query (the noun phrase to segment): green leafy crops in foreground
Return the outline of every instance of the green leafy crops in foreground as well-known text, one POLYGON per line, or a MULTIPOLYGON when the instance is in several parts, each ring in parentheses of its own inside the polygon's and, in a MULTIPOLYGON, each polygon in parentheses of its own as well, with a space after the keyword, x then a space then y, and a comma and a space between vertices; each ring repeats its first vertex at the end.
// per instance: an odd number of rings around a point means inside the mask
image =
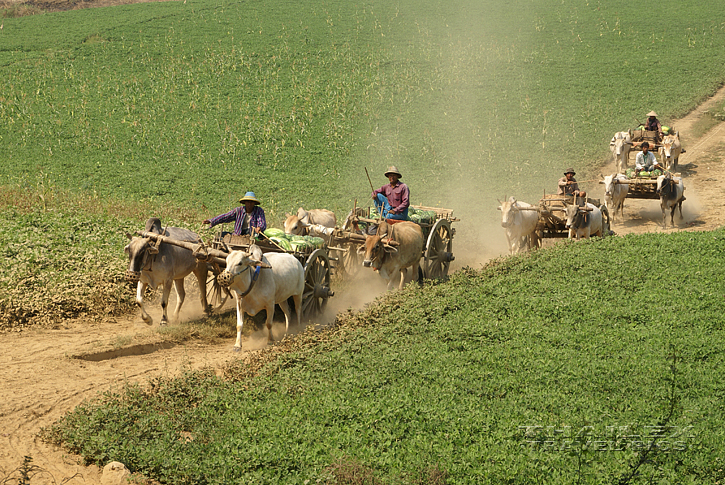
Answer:
POLYGON ((724 478, 725 331, 722 327, 725 231, 712 232, 632 236, 563 244, 525 256, 499 259, 480 271, 464 270, 445 283, 399 291, 322 333, 307 332, 293 341, 292 352, 282 353, 250 377, 250 368, 240 362, 228 368, 226 381, 200 372, 157 382, 146 388, 132 386, 80 407, 57 423, 49 434, 91 462, 121 461, 137 471, 167 483, 311 483, 328 475, 331 465, 345 461, 360 464, 385 483, 411 483, 418 472, 436 466, 447 474, 450 483, 714 483, 724 478))

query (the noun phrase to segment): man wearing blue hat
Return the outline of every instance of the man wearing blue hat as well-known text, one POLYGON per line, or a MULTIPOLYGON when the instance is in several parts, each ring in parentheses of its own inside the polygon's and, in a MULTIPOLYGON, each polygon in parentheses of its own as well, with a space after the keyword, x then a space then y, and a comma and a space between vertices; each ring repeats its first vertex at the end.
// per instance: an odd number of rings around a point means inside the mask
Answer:
POLYGON ((264 210, 259 206, 260 202, 256 197, 254 192, 249 191, 238 201, 245 205, 236 208, 227 213, 219 215, 211 219, 204 219, 203 224, 209 224, 210 228, 220 223, 235 222, 233 233, 235 235, 250 235, 255 236, 266 229, 266 220, 264 210))

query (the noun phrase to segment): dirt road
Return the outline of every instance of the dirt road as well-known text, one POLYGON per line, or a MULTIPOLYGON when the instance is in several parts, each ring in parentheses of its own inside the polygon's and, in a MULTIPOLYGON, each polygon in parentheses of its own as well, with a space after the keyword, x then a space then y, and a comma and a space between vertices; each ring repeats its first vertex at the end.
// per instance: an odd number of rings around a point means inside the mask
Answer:
MULTIPOLYGON (((0 471, 0 484, 21 464, 24 456, 31 456, 34 464, 44 471, 33 479, 32 484, 56 483, 81 484, 99 484, 101 475, 99 469, 80 465, 79 459, 41 441, 36 436, 40 429, 51 424, 83 401, 125 382, 144 381, 153 376, 166 374, 173 375, 182 370, 206 367, 219 369, 230 359, 243 358, 245 353, 235 354, 230 350, 234 341, 212 342, 193 341, 178 345, 170 344, 135 317, 98 323, 75 322, 60 330, 35 329, 0 335, 0 471)), ((685 178, 687 200, 683 207, 684 221, 663 231, 708 230, 722 226, 725 219, 722 200, 725 193, 725 176, 721 174, 725 153, 725 122, 717 126, 699 139, 692 132, 694 124, 711 105, 725 97, 725 89, 721 89, 712 99, 683 119, 673 124, 680 133, 687 152, 680 159, 680 170, 685 178)), ((662 217, 658 201, 626 199, 625 220, 612 227, 617 234, 652 232, 661 232, 662 217)), ((340 309, 359 306, 373 298, 380 288, 368 292, 365 300, 345 300, 340 309)), ((612 162, 601 167, 601 176, 613 173, 615 166, 612 162)), ((601 196, 602 186, 586 187, 596 197, 601 196)), ((245 348, 255 348, 255 342, 246 341, 245 348)))

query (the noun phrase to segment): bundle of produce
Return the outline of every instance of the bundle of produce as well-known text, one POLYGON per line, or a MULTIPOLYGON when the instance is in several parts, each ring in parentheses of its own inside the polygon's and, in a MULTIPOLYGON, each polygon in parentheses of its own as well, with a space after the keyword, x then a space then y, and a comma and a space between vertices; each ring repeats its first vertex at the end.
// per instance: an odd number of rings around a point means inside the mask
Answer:
POLYGON ((651 172, 645 171, 641 171, 637 175, 634 168, 627 168, 624 175, 628 178, 643 177, 657 177, 663 174, 662 170, 657 169, 651 172))
POLYGON ((286 251, 291 251, 293 250, 291 242, 287 239, 283 237, 270 237, 269 239, 276 244, 286 251))
POLYGON ((293 235, 289 237, 293 248, 300 248, 295 250, 304 251, 309 251, 315 249, 320 249, 324 247, 324 241, 321 237, 307 236, 303 236, 293 235))
POLYGON ((287 235, 285 234, 284 230, 276 228, 268 228, 264 231, 264 235, 265 235, 270 238, 270 239, 275 237, 278 238, 282 238, 286 239, 287 235))
POLYGON ((313 248, 312 246, 309 242, 305 241, 300 240, 296 241, 290 241, 291 246, 293 251, 299 252, 304 252, 302 253, 310 252, 313 248))
POLYGON ((419 224, 432 224, 436 221, 437 217, 437 213, 432 210, 425 210, 417 209, 410 207, 408 214, 408 220, 415 222, 419 224))

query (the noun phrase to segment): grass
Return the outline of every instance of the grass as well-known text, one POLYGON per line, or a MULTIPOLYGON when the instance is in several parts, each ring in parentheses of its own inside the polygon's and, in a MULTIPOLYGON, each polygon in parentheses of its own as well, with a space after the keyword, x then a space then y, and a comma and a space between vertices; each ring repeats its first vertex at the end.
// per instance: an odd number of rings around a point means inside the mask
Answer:
MULTIPOLYGON (((130 5, 113 9, 114 22, 108 22, 108 9, 91 9, 8 20, 0 62, 5 73, 0 118, 8 163, 2 174, 12 179, 44 170, 56 186, 117 198, 206 208, 209 215, 230 209, 242 191, 254 188, 273 217, 302 205, 325 206, 337 211, 348 210, 355 198, 366 198, 368 190, 362 167, 367 165, 377 177, 389 164, 401 165, 414 190, 414 201, 429 205, 455 202, 452 191, 487 185, 517 192, 520 198, 541 195, 543 180, 556 180, 564 157, 586 176, 606 150, 611 133, 631 126, 650 109, 656 108, 665 122, 688 111, 722 84, 725 30, 710 16, 715 2, 669 2, 650 12, 648 22, 639 22, 639 6, 621 1, 593 5, 580 0, 551 7, 520 1, 493 10, 487 2, 458 1, 442 7, 433 3, 408 2, 376 6, 346 2, 293 4, 276 0, 254 5, 231 3, 220 5, 200 1, 130 5), (663 77, 689 94, 675 97, 661 87, 663 77), (77 26, 69 33, 58 19, 65 19, 77 26)), ((486 219, 495 220, 495 206, 482 209, 486 219)))
POLYGON ((306 333, 285 345, 261 351, 258 363, 230 365, 224 380, 200 372, 143 387, 133 386, 76 409, 53 428, 49 435, 93 463, 117 458, 138 472, 167 483, 298 483, 323 477, 336 462, 356 463, 384 483, 407 483, 434 464, 454 483, 642 483, 646 482, 713 483, 723 479, 722 386, 722 330, 718 324, 723 309, 721 252, 725 247, 725 231, 634 236, 555 246, 529 256, 500 259, 479 272, 467 268, 448 281, 387 295, 362 313, 342 317, 330 331, 306 333), (643 246, 671 257, 643 258, 643 246), (192 439, 180 442, 179 432, 192 439))
POLYGON ((693 132, 700 133, 700 136, 705 135, 708 131, 722 122, 725 121, 725 101, 723 101, 718 103, 710 109, 704 112, 702 116, 697 120, 693 127, 693 132))

